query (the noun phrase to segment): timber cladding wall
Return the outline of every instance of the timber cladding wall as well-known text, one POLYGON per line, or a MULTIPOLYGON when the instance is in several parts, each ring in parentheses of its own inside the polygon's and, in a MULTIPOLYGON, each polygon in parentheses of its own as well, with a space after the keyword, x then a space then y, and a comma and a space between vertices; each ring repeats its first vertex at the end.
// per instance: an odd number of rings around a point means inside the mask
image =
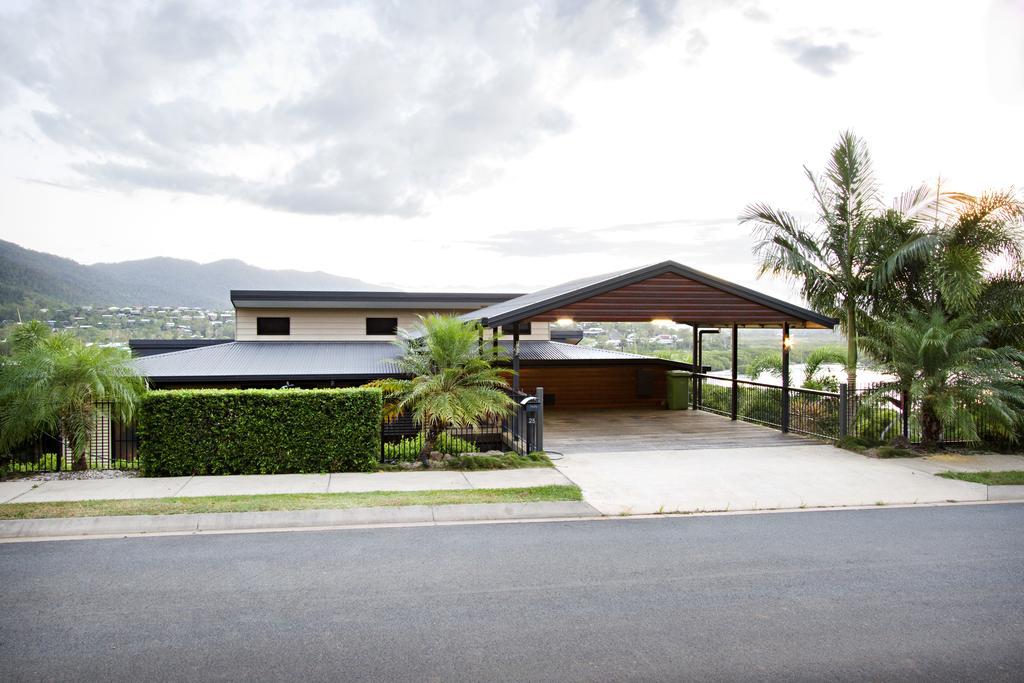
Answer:
POLYGON ((547 396, 554 395, 556 400, 548 409, 593 409, 598 408, 659 407, 664 404, 666 393, 666 368, 662 365, 653 364, 649 365, 606 365, 559 367, 527 367, 520 370, 520 388, 532 394, 538 386, 543 387, 547 396))

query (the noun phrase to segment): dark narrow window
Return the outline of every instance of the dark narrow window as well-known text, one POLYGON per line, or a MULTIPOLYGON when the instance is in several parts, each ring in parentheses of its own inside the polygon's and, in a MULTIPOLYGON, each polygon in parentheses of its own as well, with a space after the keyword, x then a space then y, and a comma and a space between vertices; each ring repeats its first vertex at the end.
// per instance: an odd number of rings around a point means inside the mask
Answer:
MULTIPOLYGON (((531 322, 519 322, 519 334, 522 336, 531 334, 531 322)), ((514 325, 502 325, 502 335, 511 336, 514 332, 514 325)))
POLYGON ((257 335, 290 335, 290 317, 257 317, 257 335))
POLYGON ((397 318, 367 318, 366 319, 366 335, 394 335, 397 333, 398 323, 397 318))

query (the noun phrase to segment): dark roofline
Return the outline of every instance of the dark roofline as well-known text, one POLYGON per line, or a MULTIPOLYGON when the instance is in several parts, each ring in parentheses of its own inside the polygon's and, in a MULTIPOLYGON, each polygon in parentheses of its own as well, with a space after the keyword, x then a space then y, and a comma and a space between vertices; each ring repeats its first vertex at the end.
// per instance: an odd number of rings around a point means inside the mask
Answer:
POLYGON ((617 273, 604 280, 531 304, 491 317, 475 317, 476 312, 465 314, 463 318, 480 320, 484 327, 496 327, 527 320, 531 317, 662 274, 673 273, 773 309, 793 318, 830 328, 837 326, 839 321, 804 308, 761 293, 669 260, 623 273, 617 273))
POLYGON ((134 355, 141 357, 146 356, 218 345, 233 342, 232 337, 222 339, 128 339, 129 348, 134 355))
POLYGON ((426 306, 454 307, 487 305, 504 302, 523 295, 519 293, 464 292, 405 292, 383 291, 261 290, 230 290, 230 298, 233 305, 245 307, 311 307, 326 308, 333 304, 377 304, 381 305, 410 304, 426 306))
POLYGON ((384 373, 370 374, 364 373, 342 374, 293 374, 267 375, 195 375, 146 377, 151 383, 162 384, 222 383, 233 383, 271 381, 275 382, 292 380, 305 381, 368 381, 380 379, 409 376, 398 373, 384 373))

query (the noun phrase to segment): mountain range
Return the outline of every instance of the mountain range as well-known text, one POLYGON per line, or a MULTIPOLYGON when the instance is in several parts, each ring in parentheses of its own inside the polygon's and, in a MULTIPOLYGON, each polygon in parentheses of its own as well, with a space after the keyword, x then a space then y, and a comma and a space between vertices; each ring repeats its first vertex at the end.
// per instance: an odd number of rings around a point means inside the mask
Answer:
POLYGON ((319 271, 271 270, 255 267, 234 258, 203 264, 188 260, 163 257, 113 263, 81 264, 71 259, 27 249, 0 239, 0 316, 8 318, 17 306, 103 305, 135 306, 146 305, 230 308, 229 293, 231 289, 348 290, 387 290, 392 289, 351 278, 338 276, 319 271))

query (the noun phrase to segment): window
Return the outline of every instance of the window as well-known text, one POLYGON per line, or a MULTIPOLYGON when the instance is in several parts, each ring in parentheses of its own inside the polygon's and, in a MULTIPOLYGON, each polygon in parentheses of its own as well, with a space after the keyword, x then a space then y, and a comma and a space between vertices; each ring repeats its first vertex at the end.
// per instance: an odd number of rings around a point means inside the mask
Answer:
POLYGON ((257 335, 290 335, 290 317, 257 317, 257 335))
MULTIPOLYGON (((519 335, 531 335, 531 322, 519 322, 519 335)), ((503 325, 501 329, 503 335, 511 336, 514 332, 514 325, 503 325)))
POLYGON ((393 335, 397 334, 398 322, 397 318, 366 318, 366 335, 393 335))

